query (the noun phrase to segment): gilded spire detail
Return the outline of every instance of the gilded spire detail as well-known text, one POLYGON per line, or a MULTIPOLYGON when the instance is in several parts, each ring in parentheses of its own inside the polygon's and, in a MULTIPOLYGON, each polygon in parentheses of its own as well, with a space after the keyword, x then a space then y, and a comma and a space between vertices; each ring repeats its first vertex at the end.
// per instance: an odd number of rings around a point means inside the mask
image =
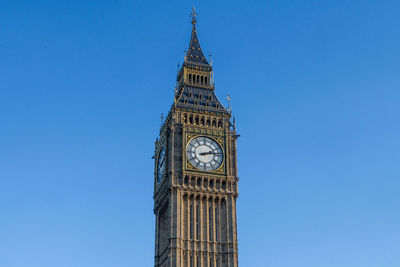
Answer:
POLYGON ((197 13, 195 11, 195 7, 193 6, 191 15, 192 17, 192 22, 194 28, 197 21, 197 13))

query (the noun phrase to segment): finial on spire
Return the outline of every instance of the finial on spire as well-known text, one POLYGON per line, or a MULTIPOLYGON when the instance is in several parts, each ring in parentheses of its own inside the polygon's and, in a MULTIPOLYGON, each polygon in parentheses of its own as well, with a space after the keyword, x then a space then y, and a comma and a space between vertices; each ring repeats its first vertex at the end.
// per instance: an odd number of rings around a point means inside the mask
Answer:
POLYGON ((192 21, 191 23, 193 24, 194 27, 197 21, 197 13, 195 12, 195 8, 193 5, 192 10, 192 15, 191 13, 192 21))
POLYGON ((228 101, 228 110, 230 114, 231 111, 231 99, 229 94, 227 94, 227 97, 226 97, 228 101))
POLYGON ((176 83, 174 90, 174 103, 176 103, 177 97, 178 90, 177 92, 178 83, 176 83))

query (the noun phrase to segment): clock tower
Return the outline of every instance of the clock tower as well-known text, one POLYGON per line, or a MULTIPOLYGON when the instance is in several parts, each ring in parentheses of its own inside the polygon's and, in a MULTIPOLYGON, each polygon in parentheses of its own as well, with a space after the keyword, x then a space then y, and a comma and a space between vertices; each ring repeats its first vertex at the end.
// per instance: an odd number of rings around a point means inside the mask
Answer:
POLYGON ((200 47, 196 30, 196 15, 193 10, 192 19, 192 29, 189 47, 177 76, 177 86, 173 104, 161 127, 155 146, 154 157, 155 161, 154 184, 154 212, 156 216, 155 247, 155 267, 238 267, 238 255, 236 201, 238 194, 237 158, 235 125, 231 123, 231 112, 220 103, 215 93, 212 64, 207 61, 200 47))

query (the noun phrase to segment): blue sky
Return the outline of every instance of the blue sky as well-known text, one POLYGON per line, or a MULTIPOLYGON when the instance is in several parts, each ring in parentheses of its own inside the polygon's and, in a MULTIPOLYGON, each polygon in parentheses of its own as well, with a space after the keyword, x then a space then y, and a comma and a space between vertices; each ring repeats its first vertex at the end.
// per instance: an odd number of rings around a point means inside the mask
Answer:
POLYGON ((193 1, 6 1, 0 2, 0 267, 103 267, 152 266, 154 249, 153 166, 152 155, 162 113, 166 114, 172 102, 178 61, 182 62, 185 48, 189 43, 191 26, 189 16, 193 4, 197 7, 199 40, 205 54, 213 57, 217 96, 226 104, 225 95, 231 94, 233 112, 237 120, 240 178, 238 207, 239 259, 241 266, 290 267, 400 267, 400 104, 400 3, 396 1, 193 1))

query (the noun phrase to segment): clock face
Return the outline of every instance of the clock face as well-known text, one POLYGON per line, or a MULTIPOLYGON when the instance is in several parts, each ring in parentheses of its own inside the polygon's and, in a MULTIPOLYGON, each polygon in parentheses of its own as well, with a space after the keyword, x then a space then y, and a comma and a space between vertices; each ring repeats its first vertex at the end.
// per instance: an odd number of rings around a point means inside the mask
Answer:
POLYGON ((193 139, 188 143, 187 148, 187 157, 189 161, 192 165, 198 169, 205 171, 211 171, 216 169, 222 164, 223 158, 223 154, 222 150, 220 146, 217 142, 210 138, 206 137, 198 137, 193 139))
POLYGON ((157 164, 157 183, 159 183, 162 179, 164 175, 166 166, 165 148, 163 145, 159 152, 157 164))

